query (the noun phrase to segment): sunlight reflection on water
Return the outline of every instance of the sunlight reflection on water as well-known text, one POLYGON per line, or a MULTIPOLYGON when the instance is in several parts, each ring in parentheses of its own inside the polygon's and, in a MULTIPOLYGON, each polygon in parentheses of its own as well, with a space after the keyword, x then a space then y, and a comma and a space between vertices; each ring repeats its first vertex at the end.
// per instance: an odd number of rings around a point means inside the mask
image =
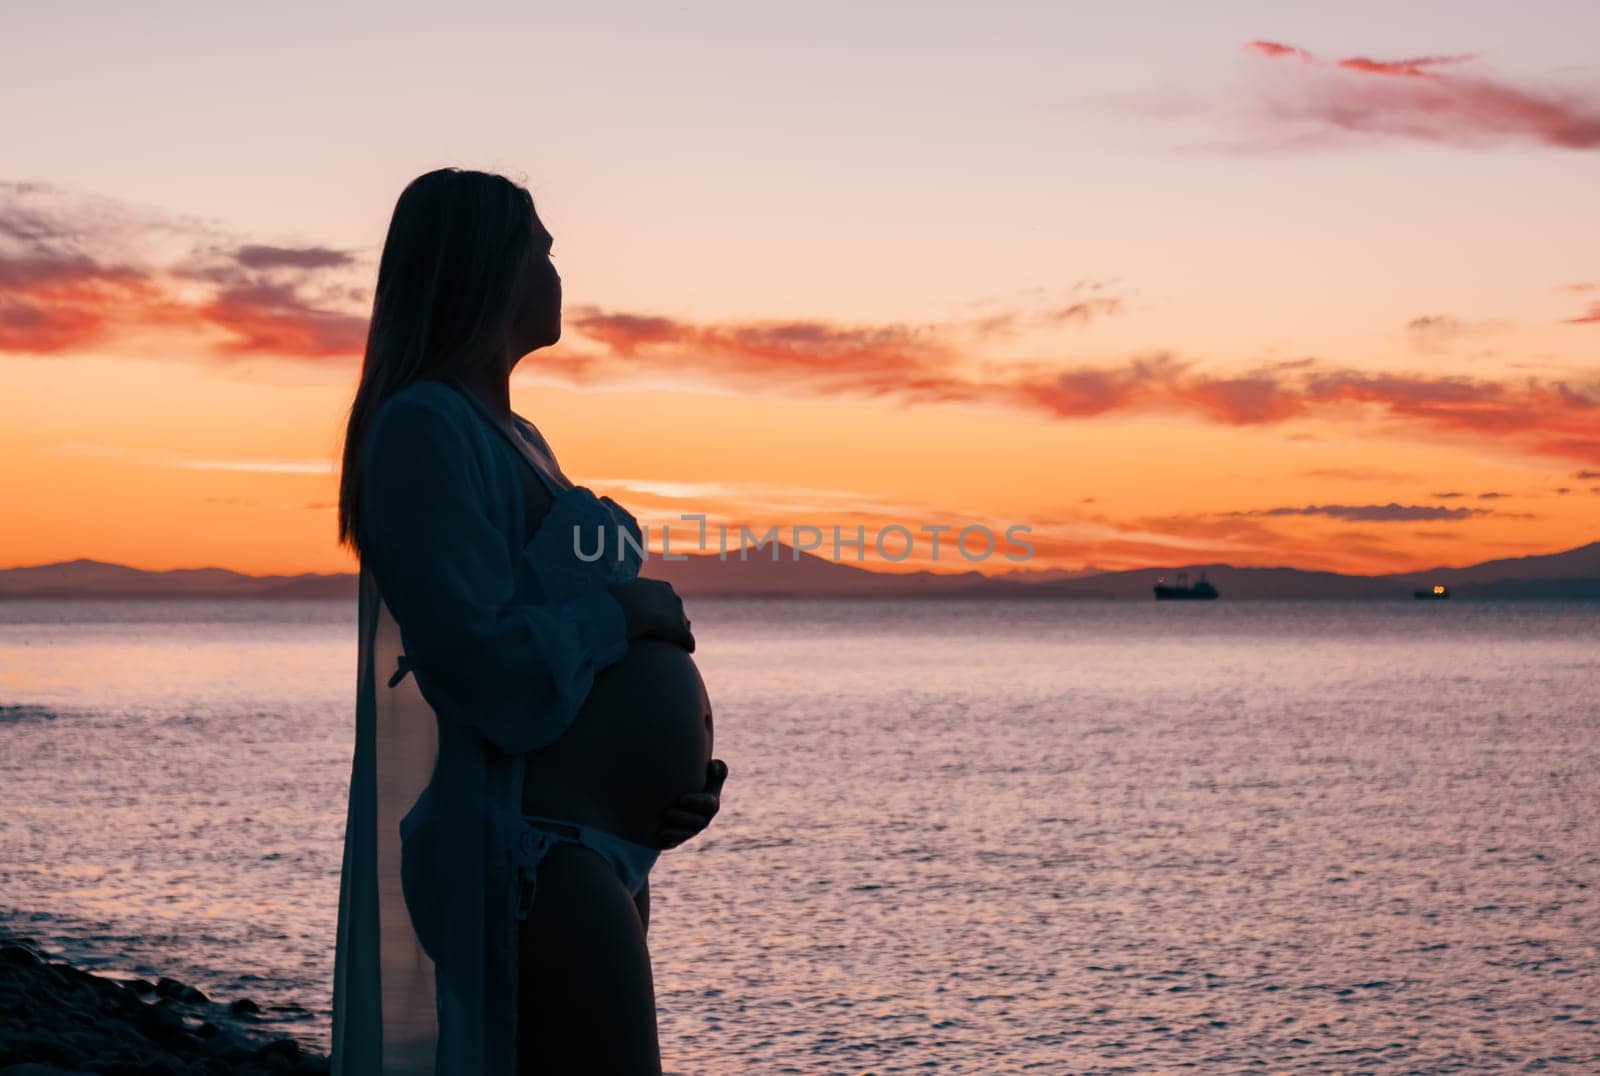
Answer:
MULTIPOLYGON (((1600 607, 1556 604, 1087 604, 693 602, 698 654, 717 712, 718 750, 733 766, 722 818, 695 846, 664 856, 653 877, 652 945, 667 1067, 682 1072, 1045 1071, 1171 1067, 1478 1068, 1566 1058, 1580 1066, 1600 1061, 1594 998, 1600 994, 1600 607)), ((306 1005, 296 1033, 325 1043, 354 689, 354 606, 340 603, 0 603, 0 925, 47 941, 85 963, 182 978, 217 996, 306 1005)))

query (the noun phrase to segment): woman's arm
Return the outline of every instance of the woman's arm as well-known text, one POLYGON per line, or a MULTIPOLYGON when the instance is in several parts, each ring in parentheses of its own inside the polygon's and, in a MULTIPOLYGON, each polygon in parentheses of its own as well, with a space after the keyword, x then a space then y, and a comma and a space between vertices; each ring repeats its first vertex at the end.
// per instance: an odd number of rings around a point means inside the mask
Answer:
POLYGON ((399 628, 406 655, 423 696, 441 718, 471 725, 506 752, 521 753, 553 742, 567 728, 588 692, 597 671, 621 658, 628 645, 630 621, 617 597, 601 588, 568 601, 544 604, 515 603, 515 573, 505 537, 487 511, 490 494, 466 433, 451 415, 420 400, 400 396, 382 407, 364 448, 361 498, 364 560, 399 628))
POLYGON ((635 905, 638 911, 642 927, 647 933, 649 922, 650 908, 648 875, 646 877, 641 887, 634 897, 635 905))

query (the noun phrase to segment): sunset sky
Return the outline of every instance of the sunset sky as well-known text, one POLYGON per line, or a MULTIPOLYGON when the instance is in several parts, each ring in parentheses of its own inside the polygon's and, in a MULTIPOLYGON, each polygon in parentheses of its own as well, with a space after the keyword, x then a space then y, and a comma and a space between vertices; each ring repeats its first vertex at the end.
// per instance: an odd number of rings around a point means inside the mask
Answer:
MULTIPOLYGON (((1117 568, 1212 561, 1380 573, 1570 548, 1600 535, 1600 4, 1260 3, 1087 5, 570 5, 269 5, 247 14, 211 4, 14 6, 0 20, 0 131, 0 568, 90 556, 152 569, 216 566, 257 573, 352 570, 354 558, 334 541, 338 459, 383 232, 397 193, 417 173, 446 164, 501 170, 528 184, 554 243, 566 297, 564 342, 517 367, 512 405, 546 432, 570 477, 615 497, 656 530, 685 511, 765 527, 1030 525, 1035 567, 1117 568)), ((938 569, 1017 567, 949 558, 938 569)))

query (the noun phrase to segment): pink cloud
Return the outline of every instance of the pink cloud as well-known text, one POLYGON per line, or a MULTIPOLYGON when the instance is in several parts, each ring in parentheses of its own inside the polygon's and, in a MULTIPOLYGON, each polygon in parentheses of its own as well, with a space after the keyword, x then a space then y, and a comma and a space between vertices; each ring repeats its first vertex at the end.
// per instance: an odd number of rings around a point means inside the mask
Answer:
POLYGON ((1355 416, 1367 410, 1419 430, 1500 440, 1517 449, 1538 454, 1600 461, 1600 380, 1492 379, 1336 369, 1308 362, 1283 364, 1232 375, 1213 374, 1166 354, 1137 357, 1116 364, 1061 366, 1036 361, 975 366, 964 361, 955 337, 936 326, 843 326, 821 321, 704 324, 582 307, 568 323, 600 348, 586 350, 569 342, 528 362, 579 381, 625 379, 644 370, 661 375, 711 379, 769 391, 848 396, 892 396, 908 402, 965 401, 1019 407, 1060 418, 1085 418, 1119 412, 1176 412, 1231 426, 1264 426, 1306 416, 1355 416))
MULTIPOLYGON (((1515 451, 1600 464, 1600 378, 1485 379, 1331 368, 1306 360, 1228 373, 1209 372, 1169 354, 1158 353, 1098 364, 982 360, 983 331, 965 320, 943 324, 844 324, 821 318, 702 321, 579 305, 567 311, 568 339, 525 363, 576 383, 624 383, 645 373, 657 379, 709 382, 751 391, 845 398, 882 397, 909 403, 959 402, 1016 408, 1066 420, 1120 413, 1168 413, 1229 426, 1267 426, 1301 418, 1378 416, 1407 431, 1495 441, 1515 451)), ((257 354, 312 361, 351 361, 360 354, 365 337, 364 295, 351 281, 352 255, 320 247, 276 247, 201 239, 188 254, 162 264, 141 264, 90 253, 92 230, 0 199, 0 352, 56 354, 115 346, 144 331, 161 329, 163 340, 209 355, 257 354)), ((1115 313, 1118 299, 1105 297, 1005 314, 1036 328, 1115 313)))
POLYGON ((1306 50, 1274 42, 1248 42, 1245 49, 1273 64, 1294 57, 1294 77, 1264 84, 1262 100, 1275 122, 1297 122, 1329 132, 1398 137, 1473 146, 1522 139, 1572 150, 1600 148, 1600 94, 1519 84, 1476 67, 1471 56, 1430 56, 1381 61, 1360 55, 1325 63, 1306 50))
POLYGON ((1394 61, 1380 61, 1362 57, 1345 58, 1338 61, 1338 67, 1366 73, 1408 77, 1438 77, 1435 68, 1443 65, 1456 64, 1474 60, 1475 56, 1467 54, 1452 56, 1421 57, 1394 61))
POLYGON ((361 351, 367 322, 350 293, 346 276, 357 260, 349 253, 322 247, 287 247, 222 242, 198 231, 187 236, 193 251, 162 263, 106 255, 104 230, 158 230, 155 224, 123 219, 108 223, 102 210, 34 204, 39 187, 0 183, 0 351, 28 354, 55 354, 112 344, 133 334, 158 328, 180 348, 186 336, 197 350, 223 354, 269 354, 291 358, 322 358, 361 351))
POLYGON ((1246 49, 1274 58, 1283 57, 1295 57, 1304 62, 1315 62, 1315 58, 1306 50, 1276 42, 1263 40, 1256 40, 1246 43, 1246 49))

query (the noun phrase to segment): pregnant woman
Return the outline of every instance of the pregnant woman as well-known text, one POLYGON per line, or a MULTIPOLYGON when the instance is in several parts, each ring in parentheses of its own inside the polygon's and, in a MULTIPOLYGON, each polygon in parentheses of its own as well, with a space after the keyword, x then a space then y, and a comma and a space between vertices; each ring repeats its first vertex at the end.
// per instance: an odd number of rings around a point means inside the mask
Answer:
POLYGON ((702 831, 717 811, 727 766, 711 758, 711 715, 681 604, 665 583, 639 579, 638 523, 619 505, 567 480, 542 434, 509 408, 509 373, 522 356, 560 338, 560 283, 528 192, 500 176, 448 169, 418 177, 399 197, 384 245, 361 381, 350 414, 341 487, 340 535, 360 556, 357 728, 344 853, 333 1000, 333 1067, 341 1074, 659 1073, 648 951, 648 872, 658 853, 702 831), (605 557, 579 558, 574 538, 592 551, 599 530, 605 532, 605 557))

